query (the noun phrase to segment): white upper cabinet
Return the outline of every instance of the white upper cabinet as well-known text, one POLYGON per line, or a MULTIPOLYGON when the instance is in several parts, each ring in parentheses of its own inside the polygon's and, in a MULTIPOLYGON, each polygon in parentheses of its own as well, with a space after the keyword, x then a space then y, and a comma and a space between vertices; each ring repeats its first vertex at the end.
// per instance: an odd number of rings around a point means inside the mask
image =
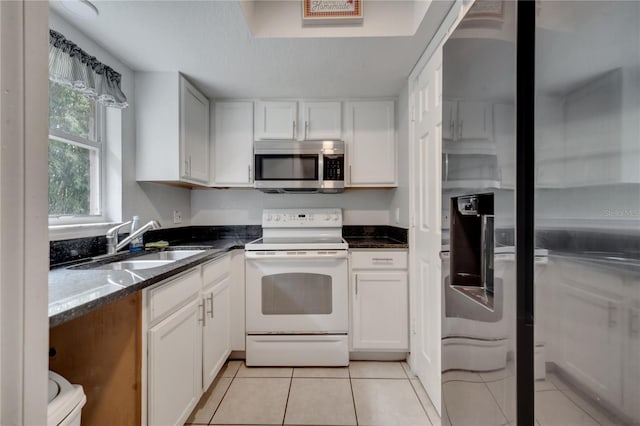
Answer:
POLYGON ((209 100, 182 76, 180 82, 180 135, 181 156, 183 160, 181 177, 187 180, 191 180, 203 183, 209 183, 209 100))
POLYGON ((171 72, 138 72, 135 77, 136 141, 136 180, 143 181, 185 182, 205 185, 209 183, 209 100, 180 74, 171 72))
POLYGON ((253 182, 252 178, 253 140, 253 103, 245 101, 215 102, 213 119, 214 123, 213 160, 213 185, 218 186, 251 186, 253 182))
POLYGON ((320 139, 334 140, 342 138, 342 119, 341 102, 337 101, 320 101, 316 102, 302 102, 303 119, 302 134, 297 135, 300 140, 322 140, 320 139))
POLYGON ((355 101, 346 103, 345 136, 349 167, 347 175, 348 186, 369 186, 373 187, 397 185, 397 165, 395 127, 395 106, 394 101, 355 101))
POLYGON ((255 101, 255 122, 254 131, 256 140, 275 140, 279 139, 290 140, 296 139, 297 131, 296 132, 297 120, 297 101, 255 101))
POLYGON ((492 106, 490 103, 477 101, 450 101, 443 101, 442 136, 444 140, 466 141, 477 140, 493 140, 492 117, 492 106))

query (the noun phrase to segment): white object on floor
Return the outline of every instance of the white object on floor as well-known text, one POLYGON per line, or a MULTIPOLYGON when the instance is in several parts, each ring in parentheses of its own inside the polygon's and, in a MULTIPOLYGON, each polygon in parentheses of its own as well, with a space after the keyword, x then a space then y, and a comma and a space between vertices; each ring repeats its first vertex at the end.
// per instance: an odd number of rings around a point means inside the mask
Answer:
POLYGON ((73 385, 63 377, 49 370, 48 393, 47 424, 49 426, 57 425, 64 426, 80 426, 81 411, 86 402, 86 398, 81 385, 73 385))

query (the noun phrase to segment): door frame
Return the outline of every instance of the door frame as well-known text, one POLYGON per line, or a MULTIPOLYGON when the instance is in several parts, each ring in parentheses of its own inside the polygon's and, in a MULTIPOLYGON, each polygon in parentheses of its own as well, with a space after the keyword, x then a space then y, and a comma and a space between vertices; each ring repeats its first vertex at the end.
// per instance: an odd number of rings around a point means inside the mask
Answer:
POLYGON ((0 112, 1 127, 0 194, 2 201, 0 209, 0 309, 2 315, 0 327, 0 424, 46 424, 47 412, 48 331, 48 209, 47 205, 48 191, 47 141, 48 137, 48 2, 21 0, 17 1, 0 2, 0 79, 1 83, 0 112))

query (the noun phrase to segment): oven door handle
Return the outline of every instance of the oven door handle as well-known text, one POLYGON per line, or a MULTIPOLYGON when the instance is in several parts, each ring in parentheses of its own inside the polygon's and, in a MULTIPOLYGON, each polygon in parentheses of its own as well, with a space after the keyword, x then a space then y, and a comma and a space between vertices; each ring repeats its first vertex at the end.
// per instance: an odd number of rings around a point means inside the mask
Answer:
POLYGON ((328 261, 338 259, 346 259, 348 255, 347 251, 343 250, 337 251, 322 251, 319 253, 316 251, 300 251, 278 252, 267 252, 268 254, 261 252, 249 251, 245 251, 245 258, 247 259, 264 261, 275 260, 302 260, 300 261, 309 260, 326 260, 328 261))

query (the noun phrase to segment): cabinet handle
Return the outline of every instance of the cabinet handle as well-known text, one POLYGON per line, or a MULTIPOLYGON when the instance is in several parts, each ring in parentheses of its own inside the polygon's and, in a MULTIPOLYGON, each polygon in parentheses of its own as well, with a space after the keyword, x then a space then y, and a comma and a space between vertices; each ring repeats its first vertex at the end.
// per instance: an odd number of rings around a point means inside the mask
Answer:
POLYGON ((638 322, 639 321, 637 321, 640 316, 640 314, 632 311, 629 314, 629 331, 630 337, 638 337, 640 334, 640 330, 636 326, 638 322))
POLYGON ((357 297, 358 293, 358 277, 359 276, 355 275, 355 294, 357 297))
POLYGON ((205 326, 205 308, 204 299, 201 304, 198 305, 198 307, 201 313, 201 317, 198 318, 198 322, 205 326))
POLYGON ((193 157, 189 156, 189 176, 192 176, 192 158, 193 157))
POLYGON ((450 122, 450 134, 452 139, 455 139, 455 135, 454 122, 452 119, 450 122))
POLYGON ((353 166, 349 165, 349 184, 351 184, 352 180, 352 167, 353 166))
POLYGON ((375 262, 384 263, 392 263, 393 261, 393 259, 391 258, 372 258, 372 262, 377 263, 375 262))
POLYGON ((608 302, 608 325, 610 328, 615 326, 616 324, 617 326, 617 322, 615 319, 615 315, 617 311, 617 307, 613 305, 613 302, 608 302))
POLYGON ((248 165, 248 183, 251 183, 252 179, 251 178, 251 165, 248 165))
POLYGON ((207 301, 208 299, 210 306, 210 310, 207 312, 213 320, 214 316, 214 310, 213 297, 213 293, 212 293, 207 297, 207 301))
POLYGON ((189 176, 189 161, 185 159, 185 167, 184 174, 187 176, 189 176))
POLYGON ((459 132, 459 140, 462 140, 463 128, 463 120, 460 121, 459 132))
POLYGON ((291 139, 296 139, 296 122, 297 121, 293 120, 292 124, 293 134, 293 138, 291 139))
POLYGON ((304 138, 304 140, 307 140, 309 127, 309 122, 307 121, 305 121, 304 138))

